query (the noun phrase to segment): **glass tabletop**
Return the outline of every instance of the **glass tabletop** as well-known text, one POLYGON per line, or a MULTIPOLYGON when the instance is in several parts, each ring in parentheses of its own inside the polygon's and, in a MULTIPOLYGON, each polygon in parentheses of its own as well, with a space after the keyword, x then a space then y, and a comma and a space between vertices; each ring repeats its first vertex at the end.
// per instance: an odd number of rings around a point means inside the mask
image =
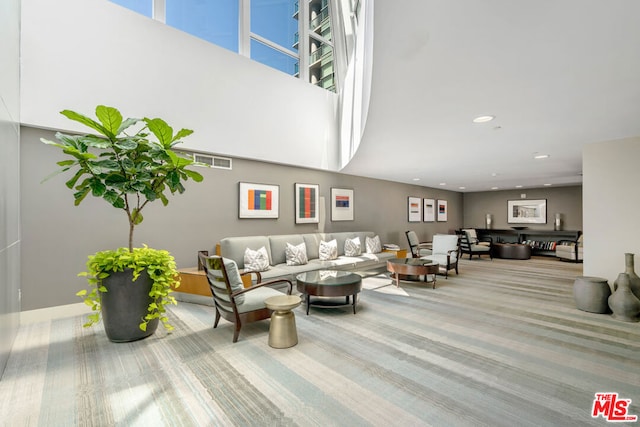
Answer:
POLYGON ((396 259, 391 259, 387 261, 390 263, 397 264, 401 264, 415 266, 426 266, 438 264, 437 262, 429 260, 418 258, 400 258, 396 259))
POLYGON ((296 280, 307 283, 320 283, 324 285, 342 285, 361 281, 362 277, 349 271, 327 270, 318 270, 297 274, 296 280))

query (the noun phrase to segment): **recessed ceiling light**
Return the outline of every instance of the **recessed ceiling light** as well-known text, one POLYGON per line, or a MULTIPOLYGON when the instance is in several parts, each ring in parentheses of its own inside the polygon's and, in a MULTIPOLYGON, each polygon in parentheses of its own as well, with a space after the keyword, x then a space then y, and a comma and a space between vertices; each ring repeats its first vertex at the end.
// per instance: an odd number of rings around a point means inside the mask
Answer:
POLYGON ((534 159, 545 159, 550 157, 550 155, 548 154, 535 154, 534 157, 534 159))
POLYGON ((515 188, 521 188, 524 186, 520 185, 516 185, 515 188))
POLYGON ((413 181, 418 181, 421 179, 419 178, 413 178, 413 181))
POLYGON ((545 183, 544 186, 551 186, 553 185, 549 183, 545 183))
POLYGON ((498 173, 494 173, 496 172, 490 174, 492 175, 490 176, 494 177, 498 176, 498 173))
POLYGON ((445 182, 442 182, 438 185, 443 186, 447 185, 446 184, 445 182))
POLYGON ((466 187, 462 186, 460 186, 459 189, 462 190, 466 189, 466 187))
POLYGON ((491 190, 495 190, 499 189, 499 187, 491 187, 491 190))
POLYGON ((496 116, 488 115, 482 115, 484 116, 479 116, 473 119, 473 122, 476 123, 483 123, 488 122, 494 119, 495 117, 496 116))

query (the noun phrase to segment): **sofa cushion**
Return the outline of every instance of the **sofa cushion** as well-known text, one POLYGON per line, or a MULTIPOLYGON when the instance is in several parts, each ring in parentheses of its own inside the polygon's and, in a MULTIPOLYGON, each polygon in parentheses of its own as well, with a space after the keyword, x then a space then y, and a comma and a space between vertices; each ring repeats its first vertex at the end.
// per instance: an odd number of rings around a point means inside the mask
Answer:
POLYGON ((310 233, 308 234, 302 234, 303 239, 305 243, 307 250, 307 256, 309 260, 314 259, 319 259, 319 252, 320 242, 323 240, 327 240, 324 233, 310 233))
POLYGON ((335 259, 338 257, 338 249, 337 242, 335 239, 330 241, 326 242, 324 240, 320 242, 319 251, 319 259, 322 261, 327 261, 335 259))
POLYGON ((369 253, 374 254, 382 252, 382 248, 380 239, 378 235, 377 235, 372 238, 368 236, 365 237, 366 247, 366 253, 369 253))
POLYGON ((356 238, 346 239, 345 242, 345 250, 344 248, 345 255, 350 257, 359 256, 362 252, 361 247, 361 243, 359 237, 354 237, 356 238))
POLYGON ((307 264, 308 262, 305 243, 303 242, 298 245, 293 245, 288 242, 285 249, 286 257, 286 265, 290 266, 307 264))
POLYGON ((268 236, 271 249, 271 265, 283 264, 286 263, 286 251, 287 243, 296 246, 304 242, 302 235, 298 234, 292 234, 290 235, 272 235, 268 236))
POLYGON ((244 270, 256 271, 260 272, 265 271, 269 269, 270 265, 268 254, 266 249, 264 246, 259 249, 255 251, 249 248, 246 248, 244 258, 244 270))
POLYGON ((223 238, 220 242, 221 255, 226 258, 234 260, 238 266, 238 268, 244 268, 244 254, 246 249, 249 248, 255 250, 265 247, 269 256, 270 264, 274 264, 271 259, 270 243, 268 238, 265 236, 244 236, 240 237, 235 237, 223 238))

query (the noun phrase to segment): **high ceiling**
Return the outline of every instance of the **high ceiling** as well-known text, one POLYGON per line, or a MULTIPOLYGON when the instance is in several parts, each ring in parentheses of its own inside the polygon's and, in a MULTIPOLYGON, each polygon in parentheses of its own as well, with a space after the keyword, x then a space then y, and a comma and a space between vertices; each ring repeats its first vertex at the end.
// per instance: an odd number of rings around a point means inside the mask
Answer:
POLYGON ((531 187, 576 185, 582 182, 582 150, 585 144, 640 136, 640 0, 552 0, 532 1, 496 0, 406 0, 401 2, 377 0, 375 4, 373 75, 370 109, 360 148, 343 172, 358 175, 464 192, 514 189, 518 186, 531 187), (471 120, 480 115, 496 116, 493 121, 477 124, 471 120), (536 160, 535 154, 548 154, 549 158, 536 160))

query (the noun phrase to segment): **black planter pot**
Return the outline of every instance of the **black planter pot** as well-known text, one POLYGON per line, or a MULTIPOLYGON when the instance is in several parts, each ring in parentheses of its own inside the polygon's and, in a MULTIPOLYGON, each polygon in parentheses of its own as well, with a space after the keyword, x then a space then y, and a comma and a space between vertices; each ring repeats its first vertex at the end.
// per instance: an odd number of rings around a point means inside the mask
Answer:
POLYGON ((130 342, 145 338, 153 334, 157 328, 159 319, 154 319, 148 323, 146 331, 142 331, 139 326, 148 312, 148 305, 153 301, 149 295, 152 283, 146 271, 142 272, 136 281, 133 281, 133 270, 129 269, 122 272, 113 272, 101 282, 107 288, 107 292, 100 293, 103 324, 108 338, 113 342, 130 342))

